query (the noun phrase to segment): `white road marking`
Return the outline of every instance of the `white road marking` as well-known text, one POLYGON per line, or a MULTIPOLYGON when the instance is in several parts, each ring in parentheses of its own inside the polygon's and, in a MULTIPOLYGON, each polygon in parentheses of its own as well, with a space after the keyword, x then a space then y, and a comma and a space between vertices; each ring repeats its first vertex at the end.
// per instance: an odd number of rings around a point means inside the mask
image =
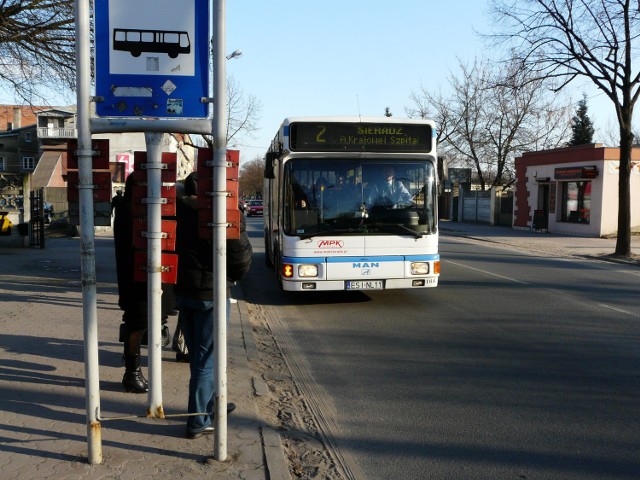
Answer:
POLYGON ((640 319, 640 315, 636 314, 632 312, 608 305, 604 304, 598 304, 598 306, 615 311, 619 313, 620 313, 632 316, 640 319))
POLYGON ((488 271, 472 267, 459 263, 451 261, 446 261, 448 263, 479 272, 492 276, 506 280, 516 283, 525 285, 529 285, 531 283, 518 280, 513 278, 500 275, 493 272, 488 271))

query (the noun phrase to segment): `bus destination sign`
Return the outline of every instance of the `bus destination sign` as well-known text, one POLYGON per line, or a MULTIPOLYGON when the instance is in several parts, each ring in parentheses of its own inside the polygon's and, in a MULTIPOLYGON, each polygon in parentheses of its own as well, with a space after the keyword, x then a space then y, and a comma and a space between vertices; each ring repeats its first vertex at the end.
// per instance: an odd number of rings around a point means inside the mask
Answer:
POLYGON ((289 125, 290 143, 291 151, 345 151, 349 152, 360 151, 387 152, 430 152, 432 148, 432 129, 430 125, 418 124, 384 123, 386 124, 351 122, 329 122, 325 123, 309 122, 293 122, 289 125))

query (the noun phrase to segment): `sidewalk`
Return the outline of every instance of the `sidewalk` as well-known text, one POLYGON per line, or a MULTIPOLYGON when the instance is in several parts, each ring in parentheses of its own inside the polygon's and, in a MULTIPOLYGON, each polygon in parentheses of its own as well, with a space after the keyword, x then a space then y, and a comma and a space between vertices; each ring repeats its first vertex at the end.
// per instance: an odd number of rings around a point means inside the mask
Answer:
POLYGON ((629 261, 619 260, 611 257, 615 250, 616 238, 589 238, 560 235, 539 231, 521 230, 503 226, 494 226, 485 224, 454 222, 441 220, 439 224, 442 232, 448 235, 462 236, 479 240, 522 248, 535 252, 557 257, 589 257, 612 261, 621 261, 625 263, 635 263, 640 265, 640 235, 636 233, 631 238, 631 249, 636 258, 629 261))
MULTIPOLYGON (((260 480, 289 478, 278 434, 260 419, 248 360, 256 351, 244 301, 233 304, 228 345, 228 398, 237 404, 237 410, 228 417, 227 461, 213 461, 214 437, 206 435, 191 441, 185 438, 185 417, 189 376, 189 364, 175 363, 175 353, 163 348, 162 377, 162 405, 167 419, 146 419, 147 395, 126 394, 122 387, 122 344, 117 341, 121 313, 118 308, 112 237, 98 234, 95 240, 100 375, 100 411, 103 461, 101 465, 88 465, 82 310, 80 263, 80 240, 76 238, 47 238, 46 249, 0 248, 0 470, 2 479, 144 479, 207 478, 260 480)), ((172 332, 177 318, 172 316, 168 322, 172 332)))

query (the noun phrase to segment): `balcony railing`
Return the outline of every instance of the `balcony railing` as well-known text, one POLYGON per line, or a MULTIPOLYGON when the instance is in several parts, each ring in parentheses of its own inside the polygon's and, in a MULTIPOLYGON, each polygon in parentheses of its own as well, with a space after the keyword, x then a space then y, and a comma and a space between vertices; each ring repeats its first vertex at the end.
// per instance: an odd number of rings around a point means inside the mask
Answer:
POLYGON ((39 139, 54 138, 77 138, 77 130, 74 128, 47 127, 46 127, 38 127, 37 132, 39 139))

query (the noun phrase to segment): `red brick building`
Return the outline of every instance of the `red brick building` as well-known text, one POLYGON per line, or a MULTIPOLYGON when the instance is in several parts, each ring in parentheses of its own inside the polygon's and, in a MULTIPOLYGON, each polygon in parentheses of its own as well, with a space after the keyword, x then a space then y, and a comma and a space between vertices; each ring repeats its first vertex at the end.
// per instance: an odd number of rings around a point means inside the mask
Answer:
POLYGON ((0 105, 0 131, 5 131, 20 128, 24 126, 35 125, 37 122, 37 112, 49 109, 52 107, 32 106, 0 105))

